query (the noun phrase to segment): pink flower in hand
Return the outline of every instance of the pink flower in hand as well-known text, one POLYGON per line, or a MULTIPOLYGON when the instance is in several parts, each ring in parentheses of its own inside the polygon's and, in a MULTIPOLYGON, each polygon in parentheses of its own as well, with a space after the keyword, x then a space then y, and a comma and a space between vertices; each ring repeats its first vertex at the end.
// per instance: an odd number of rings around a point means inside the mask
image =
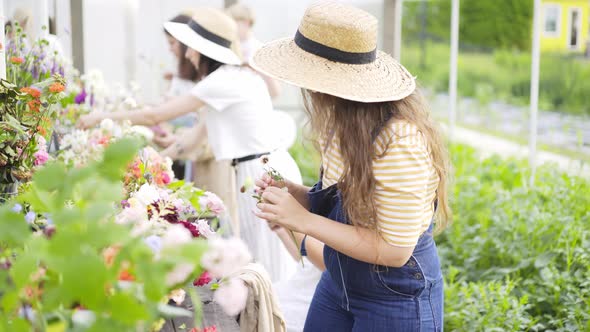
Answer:
POLYGON ((49 158, 49 154, 46 152, 48 151, 40 150, 34 154, 35 159, 34 164, 34 165, 39 166, 45 164, 48 160, 49 158))
POLYGON ((201 206, 212 212, 216 215, 220 215, 225 209, 225 207, 222 201, 218 196, 213 193, 209 192, 205 192, 203 196, 200 198, 199 202, 201 206))

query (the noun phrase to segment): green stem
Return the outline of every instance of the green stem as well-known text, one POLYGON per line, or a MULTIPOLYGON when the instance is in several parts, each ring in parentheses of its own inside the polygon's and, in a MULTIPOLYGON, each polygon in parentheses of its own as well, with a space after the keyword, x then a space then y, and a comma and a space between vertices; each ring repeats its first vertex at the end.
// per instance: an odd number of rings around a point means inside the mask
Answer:
POLYGON ((293 231, 289 229, 289 233, 292 240, 298 250, 298 258, 302 265, 302 267, 305 267, 303 259, 303 257, 301 254, 301 246, 298 244, 293 231))

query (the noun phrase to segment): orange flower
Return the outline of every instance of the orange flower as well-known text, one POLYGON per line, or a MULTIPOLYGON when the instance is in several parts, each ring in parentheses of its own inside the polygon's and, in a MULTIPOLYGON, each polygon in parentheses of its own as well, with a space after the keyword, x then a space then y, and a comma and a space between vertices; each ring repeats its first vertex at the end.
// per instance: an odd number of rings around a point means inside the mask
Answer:
POLYGON ((22 64, 24 62, 24 58, 20 57, 18 57, 14 56, 10 58, 10 62, 14 64, 22 64))
POLYGON ((120 250, 120 246, 110 246, 112 247, 108 247, 103 251, 102 255, 106 265, 110 267, 113 264, 115 256, 117 255, 120 250))
POLYGON ((41 96, 41 92, 39 89, 30 87, 24 87, 20 89, 21 92, 26 93, 33 97, 34 98, 38 98, 41 96))
POLYGON ((40 112, 40 106, 41 104, 39 100, 32 100, 28 102, 27 103, 31 111, 36 112, 40 112))
POLYGON ((40 135, 45 136, 46 136, 47 133, 46 132, 45 128, 39 125, 38 127, 37 125, 37 131, 38 131, 40 135))
POLYGON ((135 281, 135 277, 127 270, 124 270, 120 272, 118 279, 120 281, 135 281))
POLYGON ((53 93, 59 93, 65 90, 65 86, 62 84, 58 82, 53 82, 49 87, 49 91, 53 93))

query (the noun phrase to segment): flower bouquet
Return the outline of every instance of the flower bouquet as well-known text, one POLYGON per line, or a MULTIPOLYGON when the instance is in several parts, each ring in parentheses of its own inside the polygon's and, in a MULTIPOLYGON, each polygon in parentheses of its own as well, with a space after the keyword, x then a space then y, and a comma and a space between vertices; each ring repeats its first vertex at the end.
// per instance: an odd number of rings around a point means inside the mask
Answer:
MULTIPOLYGON (((140 331, 159 330, 164 318, 191 315, 189 311, 168 304, 171 297, 177 298, 176 290, 202 275, 204 267, 215 277, 221 277, 247 263, 249 257, 242 243, 211 236, 208 242, 196 237, 183 223, 170 223, 165 227, 145 232, 134 222, 122 222, 112 208, 124 199, 122 181, 127 167, 140 145, 135 141, 123 139, 106 146, 102 157, 79 168, 72 168, 59 161, 50 163, 34 174, 28 190, 0 207, 0 326, 2 330, 19 331, 69 331, 78 330, 109 331, 140 331), (49 227, 38 227, 41 217, 49 227)), ((199 200, 203 196, 186 198, 181 185, 175 190, 166 190, 146 184, 130 198, 129 206, 138 205, 145 206, 145 215, 152 224, 168 222, 171 210, 175 211, 177 218, 192 214, 184 200, 199 200), (160 200, 166 201, 161 210, 160 200)), ((240 295, 245 300, 244 290, 238 281, 229 280, 218 287, 221 295, 240 295)), ((198 235, 210 234, 208 228, 202 226, 198 235)), ((188 294, 198 303, 194 289, 189 289, 188 294)), ((205 207, 211 203, 203 200, 205 207)))
POLYGON ((56 113, 56 105, 62 97, 62 93, 65 88, 65 82, 61 76, 56 75, 44 81, 31 86, 20 88, 5 80, 0 80, 0 191, 5 194, 11 188, 15 188, 19 182, 26 182, 30 180, 35 169, 46 162, 49 158, 47 151, 46 136, 52 125, 52 120, 56 113))

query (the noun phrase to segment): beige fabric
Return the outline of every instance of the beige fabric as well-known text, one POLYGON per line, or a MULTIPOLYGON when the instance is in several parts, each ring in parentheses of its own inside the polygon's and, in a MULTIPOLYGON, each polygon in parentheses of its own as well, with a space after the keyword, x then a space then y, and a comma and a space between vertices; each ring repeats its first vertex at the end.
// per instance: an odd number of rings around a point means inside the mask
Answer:
MULTIPOLYGON (((350 64, 332 61, 304 50, 295 43, 294 38, 285 38, 268 43, 257 51, 250 63, 253 68, 269 76, 312 91, 320 92, 350 100, 362 102, 379 102, 400 100, 410 95, 416 88, 415 78, 400 63, 384 52, 377 51, 375 60, 366 64, 350 64)), ((321 3, 308 8, 299 26, 299 32, 307 38, 323 46, 350 53, 366 53, 377 49, 378 23, 376 18, 361 10, 347 5, 335 3, 321 3)))
POLYGON ((239 271, 236 276, 244 282, 248 288, 248 297, 246 307, 240 315, 239 323, 241 332, 286 332, 286 327, 285 322, 281 311, 268 274, 262 265, 255 263, 251 263, 239 271))
POLYGON ((237 204, 237 195, 235 175, 235 171, 231 165, 231 161, 217 161, 213 158, 198 160, 193 163, 194 175, 193 183, 198 187, 214 193, 219 196, 224 203, 231 219, 232 234, 240 234, 239 222, 237 204))

